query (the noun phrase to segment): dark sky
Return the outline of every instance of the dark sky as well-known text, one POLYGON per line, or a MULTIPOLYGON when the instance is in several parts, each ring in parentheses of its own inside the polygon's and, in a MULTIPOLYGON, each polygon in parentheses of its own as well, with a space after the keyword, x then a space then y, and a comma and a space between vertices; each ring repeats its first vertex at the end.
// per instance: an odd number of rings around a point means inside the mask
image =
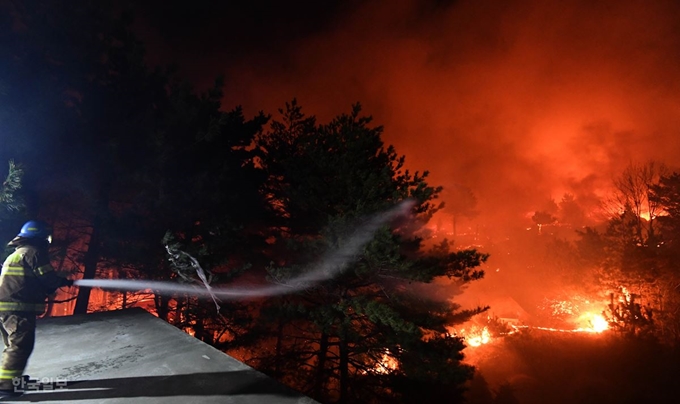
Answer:
POLYGON ((312 1, 308 0, 291 2, 277 1, 219 1, 199 0, 190 2, 178 1, 151 0, 142 2, 133 2, 128 6, 134 10, 137 30, 147 46, 151 64, 175 62, 200 88, 210 85, 216 76, 225 73, 230 66, 242 59, 259 55, 271 59, 273 63, 284 64, 290 44, 330 29, 337 17, 351 7, 352 1, 329 0, 325 1, 312 1))
POLYGON ((168 2, 154 0, 138 5, 138 29, 150 52, 150 63, 174 61, 199 88, 205 88, 219 73, 227 76, 225 108, 242 105, 248 115, 261 110, 272 113, 296 96, 306 111, 324 122, 358 102, 385 128, 384 140, 406 156, 408 166, 415 170, 431 170, 431 183, 451 188, 458 184, 470 187, 478 197, 485 220, 513 217, 525 218, 551 197, 559 201, 565 192, 574 193, 584 206, 608 192, 613 177, 630 163, 656 159, 677 168, 680 153, 680 1, 576 1, 545 2, 537 0, 395 1, 389 0, 273 2, 208 1, 168 2))

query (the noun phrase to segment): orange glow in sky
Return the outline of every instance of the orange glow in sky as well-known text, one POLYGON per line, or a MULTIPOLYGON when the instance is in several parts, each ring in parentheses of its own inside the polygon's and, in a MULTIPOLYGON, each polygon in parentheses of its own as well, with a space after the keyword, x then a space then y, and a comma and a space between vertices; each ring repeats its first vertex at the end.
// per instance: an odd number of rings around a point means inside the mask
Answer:
POLYGON ((209 64, 217 74, 227 71, 225 106, 242 105, 248 114, 262 110, 273 113, 295 96, 308 114, 316 115, 322 123, 349 109, 352 103, 361 102, 366 113, 373 116, 376 125, 385 125, 384 140, 405 155, 410 169, 431 171, 430 183, 450 188, 458 183, 471 188, 479 200, 480 208, 489 222, 532 209, 545 198, 559 199, 567 191, 587 205, 610 188, 611 178, 632 161, 657 160, 672 164, 680 153, 680 142, 675 141, 680 123, 680 29, 673 16, 680 14, 680 5, 673 2, 581 2, 508 1, 501 4, 466 0, 426 7, 416 0, 394 3, 386 0, 360 3, 339 13, 326 28, 278 47, 275 61, 269 53, 256 52, 235 60, 213 55, 209 64))

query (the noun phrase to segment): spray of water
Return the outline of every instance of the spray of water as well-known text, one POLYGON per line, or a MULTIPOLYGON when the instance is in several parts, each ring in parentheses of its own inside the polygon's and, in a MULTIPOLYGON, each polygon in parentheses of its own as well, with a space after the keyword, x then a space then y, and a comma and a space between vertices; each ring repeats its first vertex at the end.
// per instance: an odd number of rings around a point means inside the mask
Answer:
POLYGON ((201 297, 212 297, 217 305, 217 299, 222 300, 275 296, 297 292, 308 288, 318 283, 332 278, 344 270, 354 259, 360 251, 372 238, 375 232, 383 225, 393 218, 407 214, 414 205, 414 201, 408 200, 387 211, 377 214, 356 230, 354 235, 340 248, 327 254, 315 265, 310 266, 302 275, 289 280, 284 284, 280 284, 246 287, 208 287, 203 288, 194 284, 179 284, 171 282, 135 280, 95 279, 76 280, 74 284, 81 287, 97 287, 105 289, 110 289, 132 291, 151 290, 159 294, 172 294, 179 293, 201 297))

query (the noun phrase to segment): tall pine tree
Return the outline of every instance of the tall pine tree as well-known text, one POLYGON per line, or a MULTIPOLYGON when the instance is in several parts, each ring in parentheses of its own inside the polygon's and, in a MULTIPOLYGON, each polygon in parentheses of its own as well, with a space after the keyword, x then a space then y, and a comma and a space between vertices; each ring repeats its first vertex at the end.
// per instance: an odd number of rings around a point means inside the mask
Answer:
POLYGON ((405 159, 381 141, 382 128, 370 126, 371 118, 362 115, 358 105, 325 125, 318 125, 313 117, 306 117, 295 100, 282 111, 282 120, 272 122, 271 131, 260 136, 257 146, 262 150, 261 165, 269 177, 265 193, 274 209, 280 214, 279 233, 273 244, 275 253, 269 271, 272 281, 284 282, 306 271, 304 265, 322 260, 325 254, 346 247, 365 220, 408 199, 414 200, 414 220, 397 222, 379 229, 368 243, 355 254, 339 276, 313 285, 303 292, 270 301, 262 310, 262 326, 253 332, 268 336, 265 344, 269 350, 253 359, 254 364, 324 402, 383 402, 389 400, 408 402, 446 399, 448 403, 461 400, 461 385, 472 376, 472 369, 461 363, 464 341, 447 333, 446 326, 462 321, 483 310, 458 311, 458 306, 448 301, 433 300, 418 291, 420 286, 442 277, 454 278, 462 283, 483 277, 483 272, 478 268, 488 256, 473 250, 450 251, 446 243, 425 251, 422 240, 417 235, 420 228, 440 206, 434 203, 441 189, 426 184, 427 172, 412 174, 404 168, 405 159))

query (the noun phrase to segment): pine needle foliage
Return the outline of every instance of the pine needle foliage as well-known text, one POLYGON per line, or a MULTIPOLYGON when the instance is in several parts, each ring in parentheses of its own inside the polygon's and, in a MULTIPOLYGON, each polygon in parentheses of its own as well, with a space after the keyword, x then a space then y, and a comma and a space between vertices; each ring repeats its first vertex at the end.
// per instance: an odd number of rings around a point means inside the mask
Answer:
POLYGON ((269 178, 263 191, 280 220, 279 234, 271 241, 277 252, 268 269, 270 279, 282 283, 299 276, 329 255, 353 244, 364 223, 407 200, 415 201, 408 218, 387 223, 370 235, 370 240, 345 258, 340 272, 333 277, 309 285, 304 291, 270 300, 261 310, 261 325, 252 333, 259 335, 268 349, 252 360, 252 364, 322 402, 352 403, 411 402, 417 399, 426 402, 457 402, 462 400, 462 386, 472 375, 472 368, 461 363, 464 341, 447 333, 447 327, 481 312, 486 308, 461 311, 459 306, 445 299, 435 300, 422 291, 439 278, 462 284, 481 278, 485 273, 479 268, 489 256, 474 250, 456 251, 446 242, 428 249, 419 235, 424 225, 441 206, 437 201, 441 188, 427 185, 428 172, 411 172, 405 168, 405 158, 381 141, 383 127, 372 125, 371 117, 362 115, 360 105, 354 105, 349 113, 339 115, 327 124, 319 124, 314 117, 306 117, 294 99, 256 142, 262 159, 258 162, 269 178))
POLYGON ((2 208, 0 211, 0 222, 9 214, 15 214, 23 210, 25 207, 23 199, 19 194, 22 186, 22 180, 24 173, 23 168, 12 160, 10 160, 8 173, 0 189, 0 207, 2 208))

